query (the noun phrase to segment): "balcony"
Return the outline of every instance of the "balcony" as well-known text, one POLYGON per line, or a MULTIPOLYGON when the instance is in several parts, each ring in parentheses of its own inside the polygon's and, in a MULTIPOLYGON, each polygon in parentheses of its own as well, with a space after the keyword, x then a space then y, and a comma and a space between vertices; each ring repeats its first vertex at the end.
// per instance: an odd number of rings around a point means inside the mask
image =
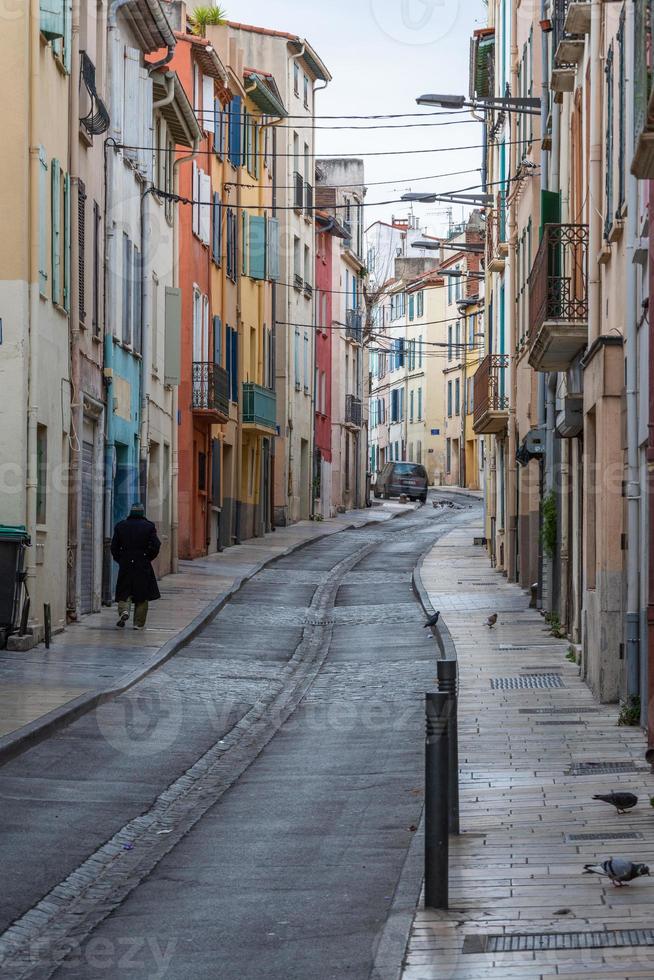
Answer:
POLYGON ((314 198, 313 187, 309 182, 305 182, 304 187, 304 198, 305 214, 307 218, 313 219, 313 212, 314 198))
POLYGON ((293 206, 296 211, 300 213, 303 211, 304 205, 304 182, 300 173, 294 171, 293 178, 293 206))
POLYGON ((243 382, 243 397, 242 420, 243 425, 253 430, 258 430, 265 434, 276 433, 276 392, 251 382, 243 382))
POLYGON ((362 329, 362 314, 351 309, 346 311, 346 326, 345 335, 346 339, 350 340, 358 344, 362 343, 363 330, 362 329))
POLYGON ((360 399, 353 395, 346 395, 345 414, 345 425, 355 428, 360 428, 362 424, 362 403, 360 399))
POLYGON ((647 0, 647 2, 634 4, 635 30, 635 58, 634 81, 635 85, 634 102, 634 155, 631 167, 632 174, 641 179, 654 179, 654 85, 652 84, 654 59, 652 52, 654 17, 654 0, 647 0))
POLYGON ((550 84, 551 90, 559 92, 570 92, 574 90, 577 64, 583 59, 585 43, 583 33, 579 34, 573 31, 572 27, 583 22, 583 12, 575 9, 586 6, 590 9, 590 3, 571 3, 571 0, 554 0, 553 18, 552 49, 554 53, 550 84))
POLYGON ((530 352, 528 361, 535 370, 545 372, 567 370, 576 357, 587 345, 588 333, 588 225, 545 224, 542 240, 529 277, 530 328, 529 335, 530 352))
POLYGON ((192 366, 192 411, 196 414, 203 416, 211 421, 220 422, 226 422, 229 418, 229 385, 227 371, 219 365, 212 362, 196 362, 192 366))
POLYGON ((506 240, 506 209, 504 193, 500 192, 497 196, 495 206, 488 214, 486 226, 486 247, 487 267, 490 272, 500 273, 504 270, 506 258, 509 250, 509 246, 506 240))
POLYGON ((88 111, 80 118, 80 122, 90 137, 104 133, 109 128, 110 122, 109 113, 96 88, 96 67, 85 51, 80 51, 80 74, 88 98, 80 100, 88 111))
POLYGON ((480 363, 474 376, 474 389, 473 400, 474 406, 473 427, 476 434, 500 434, 506 431, 508 423, 508 410, 509 406, 507 373, 509 364, 509 356, 504 354, 492 354, 485 357, 480 363))

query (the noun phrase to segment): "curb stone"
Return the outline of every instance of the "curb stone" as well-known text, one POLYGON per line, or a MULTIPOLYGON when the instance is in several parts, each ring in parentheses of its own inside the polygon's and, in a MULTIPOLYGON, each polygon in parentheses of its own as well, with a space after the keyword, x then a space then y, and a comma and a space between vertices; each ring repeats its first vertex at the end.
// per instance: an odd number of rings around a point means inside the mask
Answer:
POLYGON ((124 693, 151 673, 163 665, 192 640, 207 623, 214 619, 231 598, 251 579, 268 566, 330 535, 377 525, 382 525, 413 512, 415 508, 394 514, 386 520, 372 520, 359 524, 348 524, 334 532, 326 530, 309 539, 299 542, 260 562, 212 601, 188 624, 169 640, 145 663, 121 679, 117 684, 98 689, 89 694, 83 694, 12 732, 0 737, 0 766, 62 729, 102 704, 124 693))

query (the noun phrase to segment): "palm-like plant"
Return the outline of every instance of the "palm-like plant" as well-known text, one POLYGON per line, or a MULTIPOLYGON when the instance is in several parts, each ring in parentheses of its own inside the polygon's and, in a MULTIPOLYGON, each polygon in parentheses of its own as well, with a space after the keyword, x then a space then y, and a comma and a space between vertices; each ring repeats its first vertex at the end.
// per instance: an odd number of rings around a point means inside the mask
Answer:
POLYGON ((198 6, 189 17, 192 33, 197 36, 204 37, 206 33, 206 27, 210 25, 219 25, 225 22, 226 16, 226 12, 224 8, 217 6, 198 6))

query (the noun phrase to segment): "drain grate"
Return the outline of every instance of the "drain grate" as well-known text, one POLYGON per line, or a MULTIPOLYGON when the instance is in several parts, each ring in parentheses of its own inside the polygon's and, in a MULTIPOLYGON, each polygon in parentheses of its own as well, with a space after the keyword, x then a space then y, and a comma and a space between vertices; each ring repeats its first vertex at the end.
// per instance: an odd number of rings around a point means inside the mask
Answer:
POLYGON ((604 761, 600 762, 586 762, 573 764, 570 769, 566 770, 565 774, 574 776, 587 775, 621 773, 633 773, 646 771, 642 767, 638 767, 636 764, 629 762, 617 762, 604 761))
POLYGON ((545 720, 535 722, 536 725, 541 726, 561 726, 582 725, 586 725, 585 721, 572 718, 567 719, 545 720))
POLYGON ((554 950, 577 950, 603 948, 636 947, 654 946, 654 929, 624 929, 588 932, 544 933, 496 935, 491 934, 467 935, 464 940, 462 952, 470 954, 479 953, 503 953, 554 950))
POLYGON ((549 673, 541 674, 527 674, 516 677, 502 677, 490 679, 491 689, 496 690, 511 690, 531 688, 531 689, 560 688, 564 687, 563 680, 559 674, 549 673))
POLYGON ((536 707, 520 708, 518 713, 525 714, 570 714, 593 713, 597 713, 599 709, 592 707, 573 707, 565 707, 540 708, 536 707))
POLYGON ((643 835, 638 832, 624 832, 589 833, 566 834, 565 839, 567 843, 579 843, 597 841, 637 840, 643 840, 643 835))

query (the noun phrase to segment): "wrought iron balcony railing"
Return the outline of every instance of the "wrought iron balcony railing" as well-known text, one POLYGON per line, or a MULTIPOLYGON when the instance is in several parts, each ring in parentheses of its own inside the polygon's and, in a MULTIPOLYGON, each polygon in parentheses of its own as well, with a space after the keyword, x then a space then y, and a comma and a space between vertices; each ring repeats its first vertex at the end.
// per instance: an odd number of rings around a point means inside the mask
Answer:
POLYGON ((80 51, 80 75, 89 99, 89 108, 87 113, 79 119, 90 136, 103 134, 109 128, 110 122, 109 113, 96 88, 96 66, 84 51, 80 51))
POLYGON ((293 206, 295 210, 302 212, 304 207, 304 182, 300 173, 294 171, 293 178, 293 185, 294 189, 293 194, 293 206))
POLYGON ((362 314, 354 309, 346 310, 346 338, 354 341, 360 344, 362 341, 362 314))
POLYGON ((251 382, 243 382, 243 398, 242 419, 243 423, 274 431, 276 427, 276 392, 251 382))
POLYGON ((548 321, 573 324, 588 322, 588 226, 573 224, 545 224, 543 235, 529 278, 530 314, 530 339, 534 338, 544 323, 548 321))
POLYGON ((196 362, 192 365, 192 410, 200 412, 205 412, 229 418, 229 381, 227 371, 219 365, 212 362, 196 362))
POLYGON ((481 434, 499 432, 506 426, 509 406, 508 391, 508 375, 509 357, 504 354, 491 354, 482 359, 474 376, 474 390, 473 399, 474 405, 473 426, 476 432, 481 434))
POLYGON ((362 400, 351 394, 346 395, 345 416, 345 423, 356 427, 360 427, 362 423, 362 400))

